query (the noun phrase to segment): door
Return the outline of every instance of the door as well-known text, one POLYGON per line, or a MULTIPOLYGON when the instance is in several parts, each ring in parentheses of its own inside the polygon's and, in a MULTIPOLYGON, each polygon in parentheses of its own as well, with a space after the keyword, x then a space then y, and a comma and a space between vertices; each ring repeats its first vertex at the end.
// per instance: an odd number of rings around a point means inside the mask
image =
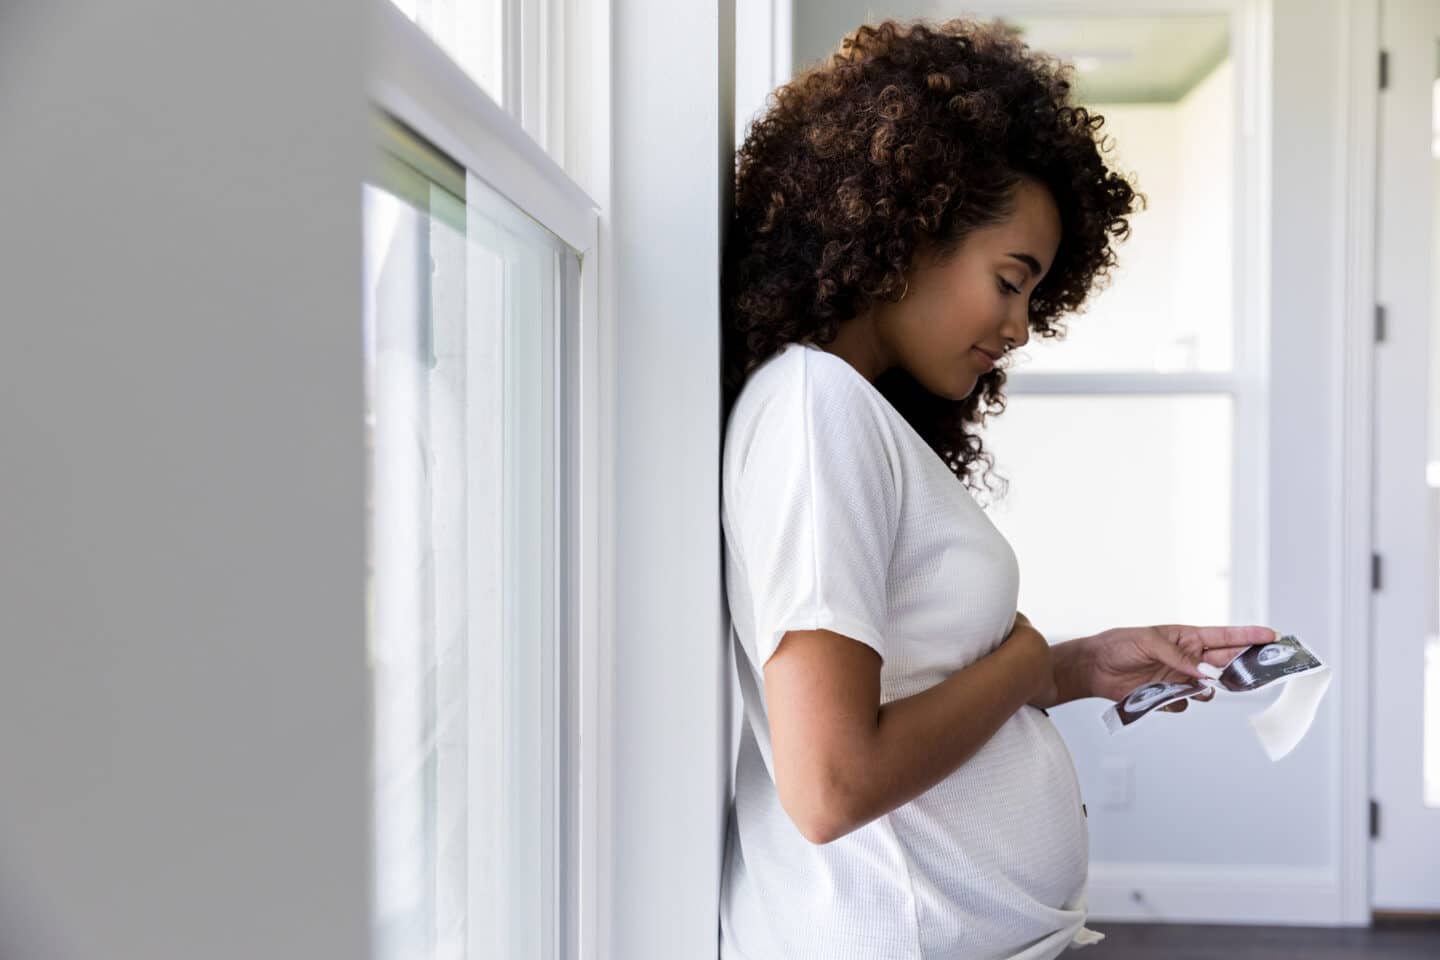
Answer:
POLYGON ((1440 581, 1436 559, 1440 528, 1440 406, 1436 292, 1440 271, 1440 247, 1437 243, 1437 172, 1440 168, 1440 140, 1436 124, 1437 65, 1440 61, 1440 7, 1429 0, 1383 0, 1381 7, 1382 79, 1379 108, 1379 175, 1376 278, 1379 305, 1374 362, 1374 513, 1375 591, 1373 595, 1372 782, 1376 806, 1371 905, 1377 911, 1440 912, 1440 581))

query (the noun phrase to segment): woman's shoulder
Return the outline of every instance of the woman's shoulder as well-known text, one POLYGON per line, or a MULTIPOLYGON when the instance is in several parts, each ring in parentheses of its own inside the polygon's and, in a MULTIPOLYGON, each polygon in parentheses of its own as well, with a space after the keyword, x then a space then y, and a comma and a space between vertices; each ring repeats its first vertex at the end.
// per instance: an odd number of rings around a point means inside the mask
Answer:
POLYGON ((771 406, 794 407, 802 398, 811 401, 820 400, 826 404, 873 408, 869 394, 874 388, 842 357, 803 342, 792 342, 786 344, 755 368, 741 390, 733 407, 731 418, 743 424, 753 421, 771 406))
POLYGON ((873 386, 846 359, 808 344, 797 342, 787 344, 755 368, 739 394, 727 422, 724 455, 726 475, 734 477, 750 463, 757 442, 776 455, 788 450, 792 455, 802 445, 843 460, 856 455, 881 455, 888 461, 895 461, 895 438, 873 386))
POLYGON ((767 399, 771 399, 788 384, 798 383, 803 369, 805 346, 799 343, 788 343, 781 346, 775 353, 764 359, 754 368, 740 390, 735 406, 737 410, 744 408, 752 410, 767 399))

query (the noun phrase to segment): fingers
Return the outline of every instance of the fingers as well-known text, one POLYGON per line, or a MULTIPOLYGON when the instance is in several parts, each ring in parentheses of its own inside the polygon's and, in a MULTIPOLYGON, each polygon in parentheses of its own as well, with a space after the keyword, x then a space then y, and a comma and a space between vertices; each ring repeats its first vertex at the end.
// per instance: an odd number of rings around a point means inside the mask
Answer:
POLYGON ((1175 642, 1153 633, 1146 636, 1147 653, 1165 666, 1188 678, 1199 679, 1207 677, 1195 665, 1201 658, 1201 654, 1194 644, 1186 643, 1183 639, 1175 642))
POLYGON ((1162 708, 1164 711, 1176 713, 1183 712, 1188 708, 1188 704, 1191 699, 1203 703, 1208 703, 1214 699, 1214 691, 1212 688, 1208 693, 1202 694, 1197 694, 1191 697, 1177 701, 1162 708))
POLYGON ((1215 694, 1215 690, 1212 688, 1206 692, 1197 694, 1191 697, 1177 701, 1162 708, 1162 710, 1175 713, 1184 712, 1187 708, 1190 700, 1194 700, 1202 703, 1207 703, 1214 699, 1215 694))
MULTIPOLYGON (((1278 632, 1269 627, 1260 625, 1228 626, 1203 626, 1168 624, 1157 628, 1158 633, 1165 637, 1191 661, 1199 661, 1223 669, 1246 647, 1271 642, 1278 637, 1278 632)), ((1190 676, 1198 676, 1188 666, 1180 670, 1190 676)), ((1168 665, 1175 667, 1168 658, 1161 658, 1168 665)))
POLYGON ((1201 651, 1236 649, 1271 642, 1278 638, 1278 632, 1268 626, 1256 625, 1232 626, 1228 625, 1211 626, 1170 625, 1177 643, 1201 651))

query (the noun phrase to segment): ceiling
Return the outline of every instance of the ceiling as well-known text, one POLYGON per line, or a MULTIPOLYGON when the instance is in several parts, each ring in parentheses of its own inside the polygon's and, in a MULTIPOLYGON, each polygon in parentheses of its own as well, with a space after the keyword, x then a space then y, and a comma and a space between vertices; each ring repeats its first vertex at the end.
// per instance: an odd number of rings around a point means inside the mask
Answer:
POLYGON ((1004 4, 994 3, 987 9, 936 0, 877 2, 873 0, 794 0, 793 38, 796 68, 821 58, 836 50, 841 37, 862 22, 875 22, 886 17, 942 19, 955 16, 998 16, 1019 29, 1027 45, 1075 63, 1076 98, 1082 103, 1166 103, 1180 99, 1229 55, 1229 27, 1227 14, 1096 15, 1004 16, 1004 4))
POLYGON ((1087 103, 1161 103, 1179 100, 1229 56, 1229 23, 1224 15, 1173 15, 1160 17, 1004 18, 1020 29, 1021 36, 1030 47, 1056 55, 1076 64, 1075 82, 1077 99, 1087 103))

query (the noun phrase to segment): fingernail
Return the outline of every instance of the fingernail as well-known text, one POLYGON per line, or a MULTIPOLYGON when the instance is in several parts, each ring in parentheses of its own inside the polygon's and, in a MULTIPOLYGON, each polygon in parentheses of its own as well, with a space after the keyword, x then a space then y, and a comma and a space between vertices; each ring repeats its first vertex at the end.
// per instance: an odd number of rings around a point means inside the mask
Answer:
POLYGON ((1218 679, 1223 673, 1222 669, 1206 662, 1200 662, 1197 668, 1202 674, 1213 679, 1218 679))

